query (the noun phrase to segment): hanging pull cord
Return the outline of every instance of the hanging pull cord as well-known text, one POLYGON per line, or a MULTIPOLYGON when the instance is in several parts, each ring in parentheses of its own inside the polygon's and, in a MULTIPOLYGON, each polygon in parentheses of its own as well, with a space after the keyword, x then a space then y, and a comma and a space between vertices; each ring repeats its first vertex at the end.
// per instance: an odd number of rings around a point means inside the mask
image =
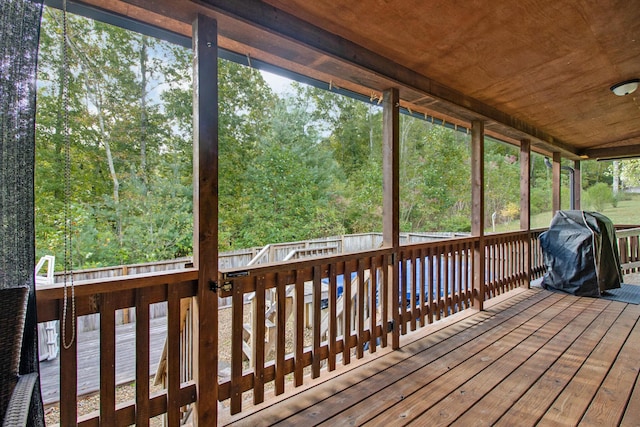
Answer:
POLYGON ((69 127, 69 105, 68 82, 69 69, 68 58, 67 27, 67 17, 66 0, 63 0, 63 6, 62 11, 63 15, 62 54, 62 86, 63 120, 64 152, 65 156, 64 165, 64 271, 63 298, 63 307, 61 331, 63 348, 67 350, 73 346, 76 336, 76 315, 75 292, 73 277, 72 236, 70 212, 71 196, 71 161, 69 127), (68 343, 66 336, 68 307, 68 279, 71 290, 71 336, 68 343))

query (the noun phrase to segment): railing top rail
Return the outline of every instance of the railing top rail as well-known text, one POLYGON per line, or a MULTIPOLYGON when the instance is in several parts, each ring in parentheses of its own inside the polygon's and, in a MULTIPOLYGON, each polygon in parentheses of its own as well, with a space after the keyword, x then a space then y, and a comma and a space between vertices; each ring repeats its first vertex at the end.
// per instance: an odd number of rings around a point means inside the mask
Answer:
POLYGON ((457 237, 445 238, 437 240, 425 242, 417 242, 405 244, 401 245, 400 250, 402 251, 411 250, 419 248, 423 248, 436 247, 445 245, 453 243, 469 243, 477 240, 479 238, 476 236, 467 236, 463 237, 457 237))
POLYGON ((620 230, 634 228, 639 228, 640 226, 640 225, 636 224, 614 224, 614 228, 615 226, 616 230, 620 230))
MULTIPOLYGON (((521 230, 517 231, 513 231, 500 233, 493 233, 484 235, 485 240, 490 241, 519 238, 529 238, 532 234, 536 232, 535 230, 521 230)), ((547 229, 543 229, 542 232, 547 229)))
POLYGON ((543 232, 549 229, 547 228, 549 227, 543 227, 539 228, 531 229, 530 231, 534 233, 538 233, 543 232))
MULTIPOLYGON (((198 271, 195 267, 187 269, 138 274, 129 276, 119 276, 107 278, 100 278, 78 281, 74 282, 75 293, 76 297, 80 297, 94 294, 126 290, 147 287, 164 284, 181 283, 198 280, 198 271)), ((49 300, 62 299, 64 286, 61 282, 56 284, 44 285, 38 287, 36 291, 38 300, 49 300)))
POLYGON ((625 229, 621 230, 616 230, 616 237, 621 238, 640 235, 640 227, 636 227, 636 228, 625 229))

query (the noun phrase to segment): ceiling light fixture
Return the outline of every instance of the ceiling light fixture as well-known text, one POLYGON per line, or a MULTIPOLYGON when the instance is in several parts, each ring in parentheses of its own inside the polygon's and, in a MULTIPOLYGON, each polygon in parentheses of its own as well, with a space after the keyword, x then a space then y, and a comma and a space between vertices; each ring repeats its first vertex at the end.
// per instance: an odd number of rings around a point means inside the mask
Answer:
POLYGON ((622 96, 627 95, 633 93, 637 89, 640 82, 640 79, 632 79, 630 80, 624 81, 616 84, 610 87, 610 89, 614 94, 618 96, 622 96))

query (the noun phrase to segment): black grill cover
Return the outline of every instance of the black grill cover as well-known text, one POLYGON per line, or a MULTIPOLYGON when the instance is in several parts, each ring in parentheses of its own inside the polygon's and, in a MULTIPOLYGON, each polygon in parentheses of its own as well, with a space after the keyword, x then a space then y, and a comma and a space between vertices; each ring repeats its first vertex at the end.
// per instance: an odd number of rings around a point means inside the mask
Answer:
POLYGON ((614 228, 610 219, 600 213, 575 210, 557 211, 552 221, 549 230, 539 235, 546 269, 541 286, 547 289, 559 290, 579 296, 592 296, 597 297, 606 290, 619 288, 622 281, 620 262, 614 228))

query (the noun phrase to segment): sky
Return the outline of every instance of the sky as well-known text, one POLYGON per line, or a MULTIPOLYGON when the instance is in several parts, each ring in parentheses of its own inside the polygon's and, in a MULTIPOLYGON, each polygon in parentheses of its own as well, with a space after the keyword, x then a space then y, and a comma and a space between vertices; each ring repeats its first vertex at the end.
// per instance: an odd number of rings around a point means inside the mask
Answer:
POLYGON ((292 80, 269 72, 268 71, 260 70, 264 78, 267 83, 275 92, 280 94, 288 92, 291 88, 291 84, 292 80))

